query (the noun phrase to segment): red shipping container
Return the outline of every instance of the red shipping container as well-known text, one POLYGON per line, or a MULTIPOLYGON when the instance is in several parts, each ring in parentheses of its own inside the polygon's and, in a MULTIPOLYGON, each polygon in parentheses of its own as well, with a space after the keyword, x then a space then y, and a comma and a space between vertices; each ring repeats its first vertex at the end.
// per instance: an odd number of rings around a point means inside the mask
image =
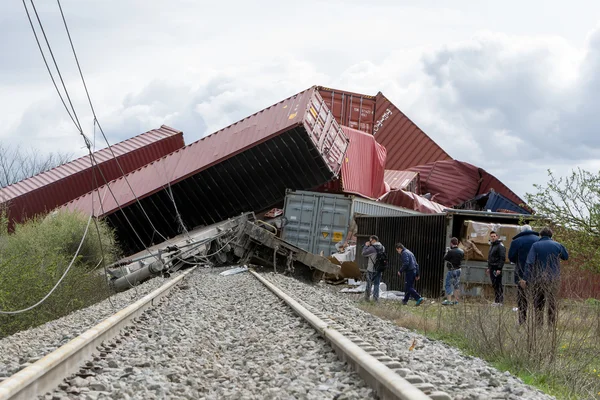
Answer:
POLYGON ((319 91, 325 102, 340 125, 346 126, 355 129, 372 134, 375 114, 375 97, 373 96, 358 94, 350 92, 327 88, 319 87, 319 91))
POLYGON ((65 208, 107 217, 122 241, 128 241, 131 249, 140 251, 140 245, 130 240, 135 234, 118 210, 120 205, 130 221, 134 221, 137 233, 142 236, 145 246, 157 238, 153 231, 154 227, 163 235, 171 237, 177 235, 180 229, 176 214, 179 213, 184 224, 189 228, 214 223, 248 211, 260 212, 273 207, 284 200, 286 189, 307 190, 337 178, 349 142, 317 90, 313 87, 254 114, 127 175, 128 180, 155 226, 149 226, 147 219, 134 204, 136 200, 122 177, 109 184, 116 198, 109 194, 104 186, 66 204, 65 208), (104 201, 101 208, 97 200, 92 211, 92 195, 97 199, 98 190, 104 201), (172 203, 177 201, 177 211, 172 203))
POLYGON ((380 92, 376 95, 376 104, 375 121, 373 133, 377 141, 386 147, 388 154, 385 168, 396 170, 404 170, 419 165, 441 160, 452 160, 450 156, 423 131, 380 92))
MULTIPOLYGON (((85 156, 32 177, 0 189, 0 201, 8 205, 9 213, 9 219, 11 223, 20 222, 35 215, 44 214, 88 192, 93 189, 94 173, 100 186, 103 182, 99 169, 106 180, 110 181, 121 176, 121 172, 110 150, 106 148, 93 153, 99 168, 92 168, 89 156, 85 156)), ((184 146, 183 132, 174 129, 164 125, 158 128, 110 146, 125 174, 135 170, 184 146)))
POLYGON ((355 93, 331 88, 319 87, 319 91, 336 119, 341 125, 369 133, 374 135, 378 143, 382 144, 387 150, 386 168, 394 170, 405 170, 411 167, 440 160, 451 160, 452 158, 410 119, 403 113, 380 92, 375 96, 355 93))

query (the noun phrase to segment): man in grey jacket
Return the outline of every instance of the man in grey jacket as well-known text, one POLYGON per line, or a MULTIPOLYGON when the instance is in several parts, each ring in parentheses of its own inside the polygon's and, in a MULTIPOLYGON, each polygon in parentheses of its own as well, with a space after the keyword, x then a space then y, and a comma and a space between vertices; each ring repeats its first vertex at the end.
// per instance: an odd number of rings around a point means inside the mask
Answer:
POLYGON ((376 271, 374 267, 378 251, 382 251, 385 252, 385 248, 379 241, 378 236, 372 235, 363 248, 362 253, 363 256, 367 257, 368 262, 367 271, 367 278, 365 294, 365 300, 369 302, 371 293, 371 286, 374 285, 373 296, 374 301, 378 301, 379 297, 379 289, 382 273, 376 271))

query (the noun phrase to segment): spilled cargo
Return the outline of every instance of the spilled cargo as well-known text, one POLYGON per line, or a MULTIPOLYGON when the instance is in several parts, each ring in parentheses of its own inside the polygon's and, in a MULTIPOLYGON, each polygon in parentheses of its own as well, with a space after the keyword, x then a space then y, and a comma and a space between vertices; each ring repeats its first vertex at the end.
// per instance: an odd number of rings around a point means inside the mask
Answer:
POLYGON ((287 189, 304 190, 317 187, 333 179, 339 174, 348 143, 347 139, 317 90, 313 87, 280 102, 126 175, 127 180, 120 178, 106 185, 67 204, 65 208, 107 218, 116 231, 119 238, 132 252, 160 241, 159 234, 168 237, 176 236, 183 230, 212 224, 247 211, 262 211, 282 202, 287 189), (102 208, 97 202, 92 206, 92 196, 103 198, 102 208), (136 238, 132 225, 141 237, 136 238))

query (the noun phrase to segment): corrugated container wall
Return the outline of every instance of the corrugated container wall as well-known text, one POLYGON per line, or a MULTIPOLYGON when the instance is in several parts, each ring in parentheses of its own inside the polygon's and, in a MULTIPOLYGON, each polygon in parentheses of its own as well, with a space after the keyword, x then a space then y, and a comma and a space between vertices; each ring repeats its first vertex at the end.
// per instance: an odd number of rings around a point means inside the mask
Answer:
POLYGON ((385 168, 395 170, 404 170, 414 166, 441 160, 452 160, 450 156, 423 131, 380 92, 376 95, 375 123, 373 133, 377 141, 386 147, 388 155, 385 168))
POLYGON ((403 113, 380 92, 375 96, 356 93, 324 87, 319 87, 319 91, 338 122, 342 125, 374 135, 377 141, 387 148, 388 156, 386 164, 387 169, 402 170, 414 166, 440 160, 453 159, 412 121, 403 113))
MULTIPOLYGON (((316 89, 313 87, 252 115, 129 174, 127 178, 141 200, 141 204, 156 228, 163 236, 172 237, 180 233, 182 223, 188 229, 203 225, 209 225, 242 213, 252 211, 259 212, 283 202, 287 189, 311 189, 334 179, 339 173, 348 143, 347 139, 316 89)), ((94 215, 106 216, 122 241, 127 243, 131 250, 139 251, 142 247, 140 241, 134 241, 135 234, 119 210, 120 204, 142 238, 143 244, 148 245, 160 239, 138 206, 134 204, 135 200, 123 179, 118 179, 109 185, 117 195, 118 203, 107 195, 102 208, 96 203, 94 215)), ((75 209, 91 213, 91 194, 87 194, 66 205, 70 209, 75 209)), ((102 196, 107 189, 103 187, 99 189, 102 196)))
MULTIPOLYGON (((444 263, 443 258, 445 254, 447 222, 445 214, 432 215, 405 216, 391 217, 357 217, 358 232, 357 236, 359 246, 365 243, 371 235, 377 235, 386 249, 389 259, 389 266, 382 276, 382 280, 387 286, 388 290, 404 290, 403 277, 399 277, 397 273, 401 265, 400 256, 395 250, 395 244, 400 242, 408 249, 413 252, 420 267, 421 278, 416 284, 416 288, 423 296, 435 298, 440 297, 444 275, 444 263)), ((361 269, 366 270, 366 258, 357 256, 357 260, 361 269)), ((359 255, 362 247, 356 250, 359 255)))
POLYGON ((383 195, 387 190, 384 180, 386 152, 385 148, 377 142, 372 135, 361 131, 344 126, 341 127, 349 142, 348 148, 343 163, 340 176, 335 180, 333 180, 318 188, 312 188, 316 191, 344 194, 352 194, 372 199, 376 199, 383 195))
POLYGON ((384 180, 386 155, 386 149, 374 140, 372 136, 366 133, 346 127, 342 127, 343 131, 349 139, 349 144, 342 168, 341 181, 343 192, 349 194, 354 194, 372 199, 377 199, 386 192, 384 180))
POLYGON ((325 102, 338 122, 342 125, 368 133, 373 134, 374 119, 375 115, 375 96, 365 95, 323 87, 319 87, 319 91, 325 102))
POLYGON ((314 254, 319 254, 323 252, 324 256, 328 256, 335 251, 335 244, 346 239, 350 222, 350 216, 352 205, 352 200, 346 196, 334 194, 324 194, 313 192, 296 191, 288 193, 285 198, 284 211, 285 224, 282 231, 282 239, 302 249, 314 254))
POLYGON ((323 252, 326 257, 336 251, 335 244, 349 239, 348 234, 352 221, 356 216, 363 215, 395 216, 402 215, 414 215, 419 213, 408 210, 352 196, 301 191, 290 191, 286 196, 284 210, 285 225, 282 234, 283 239, 301 248, 314 254, 323 252))
POLYGON ((152 130, 111 146, 118 162, 113 157, 111 151, 107 148, 94 152, 94 157, 99 167, 93 169, 88 155, 32 177, 0 189, 0 201, 9 203, 9 217, 12 222, 20 222, 27 218, 48 212, 94 189, 94 175, 97 180, 97 185, 103 184, 103 176, 108 182, 122 175, 119 165, 126 174, 139 168, 184 146, 183 133, 164 125, 157 129, 152 130))
POLYGON ((389 216, 412 215, 421 215, 422 213, 410 209, 399 207, 384 203, 353 197, 353 216, 363 215, 376 216, 389 216))

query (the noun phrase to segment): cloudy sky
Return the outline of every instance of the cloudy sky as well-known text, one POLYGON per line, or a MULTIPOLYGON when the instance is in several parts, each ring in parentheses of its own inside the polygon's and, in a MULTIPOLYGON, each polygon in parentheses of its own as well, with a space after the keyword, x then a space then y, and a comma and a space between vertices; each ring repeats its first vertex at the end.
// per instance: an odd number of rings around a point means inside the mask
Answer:
MULTIPOLYGON (((164 124, 183 130, 187 144, 314 84, 369 94, 383 93, 455 158, 475 164, 496 175, 520 195, 532 190, 532 184, 545 182, 548 167, 563 175, 576 166, 600 170, 600 135, 595 134, 600 122, 600 4, 598 0, 566 2, 553 1, 389 0, 357 1, 230 1, 212 2, 185 0, 61 0, 99 119, 113 143, 164 124)), ((40 56, 21 1, 9 0, 0 4, 0 108, 0 141, 52 151, 60 150, 84 155, 83 142, 59 101, 40 56)), ((48 0, 35 3, 86 133, 92 134, 92 120, 55 1, 48 0)))

